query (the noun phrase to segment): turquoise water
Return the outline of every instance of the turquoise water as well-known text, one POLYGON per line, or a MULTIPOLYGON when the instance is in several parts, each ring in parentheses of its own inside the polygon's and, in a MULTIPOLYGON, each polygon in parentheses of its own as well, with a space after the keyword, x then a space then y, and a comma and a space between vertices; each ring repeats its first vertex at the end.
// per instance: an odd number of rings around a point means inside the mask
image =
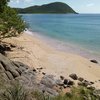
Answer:
POLYGON ((86 50, 88 56, 88 53, 90 53, 94 55, 98 56, 99 59, 100 55, 100 15, 98 14, 68 14, 70 15, 64 14, 27 14, 23 15, 24 20, 27 22, 31 31, 36 32, 41 35, 44 36, 50 37, 50 38, 58 40, 62 42, 71 44, 82 49, 79 50, 86 50))

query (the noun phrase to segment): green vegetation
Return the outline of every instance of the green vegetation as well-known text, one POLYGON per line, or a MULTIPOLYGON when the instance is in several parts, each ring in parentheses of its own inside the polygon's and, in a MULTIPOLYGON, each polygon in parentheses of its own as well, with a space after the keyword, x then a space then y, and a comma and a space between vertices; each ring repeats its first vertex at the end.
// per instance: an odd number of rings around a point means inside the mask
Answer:
POLYGON ((34 98, 35 96, 36 100, 100 100, 100 96, 96 95, 95 96, 94 90, 87 89, 86 87, 76 87, 78 88, 73 87, 70 93, 66 93, 64 96, 63 94, 55 97, 51 97, 47 95, 44 95, 43 93, 35 92, 34 94, 34 98))
POLYGON ((18 15, 18 13, 13 9, 7 6, 9 0, 0 0, 0 39, 6 38, 19 35, 21 33, 24 31, 26 26, 23 20, 22 20, 20 15, 18 15))
POLYGON ((6 8, 9 1, 10 0, 0 0, 0 12, 3 12, 5 8, 6 8))
POLYGON ((6 89, 3 93, 0 94, 0 100, 27 100, 27 94, 23 87, 18 83, 14 83, 16 84, 11 84, 13 85, 7 88, 6 89))
POLYGON ((1 95, 0 93, 0 100, 100 100, 100 96, 96 95, 95 96, 94 90, 87 89, 86 87, 76 87, 78 88, 73 87, 70 93, 67 93, 63 95, 64 94, 59 95, 55 97, 52 97, 43 93, 37 92, 32 91, 34 92, 26 92, 26 90, 18 83, 17 85, 16 83, 14 84, 10 87, 5 90, 1 95))
POLYGON ((37 91, 31 93, 32 98, 35 98, 37 100, 53 100, 53 97, 51 97, 48 95, 46 95, 37 91))
POLYGON ((18 8, 15 9, 18 10, 19 13, 57 13, 55 14, 59 13, 57 14, 62 13, 76 13, 71 7, 64 3, 60 2, 56 2, 48 4, 47 4, 40 6, 34 6, 22 9, 18 8))

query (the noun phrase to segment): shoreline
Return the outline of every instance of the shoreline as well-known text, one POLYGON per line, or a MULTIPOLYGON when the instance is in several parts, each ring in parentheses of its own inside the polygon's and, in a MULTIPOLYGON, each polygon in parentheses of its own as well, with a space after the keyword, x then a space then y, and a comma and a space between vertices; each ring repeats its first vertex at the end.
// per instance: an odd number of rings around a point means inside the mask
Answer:
POLYGON ((44 69, 41 71, 45 73, 48 75, 50 74, 56 76, 54 77, 64 76, 69 78, 69 75, 73 73, 77 74, 80 77, 82 77, 87 80, 95 82, 96 81, 95 87, 99 88, 100 90, 100 81, 99 83, 100 77, 100 65, 98 64, 93 63, 89 60, 79 55, 74 54, 70 53, 68 53, 57 50, 46 43, 40 39, 36 37, 34 37, 28 34, 24 33, 19 37, 15 37, 8 39, 3 40, 9 43, 15 44, 18 47, 15 49, 11 51, 13 52, 7 52, 7 54, 8 58, 14 61, 18 61, 28 65, 31 68, 40 68, 44 69))
POLYGON ((85 49, 78 45, 71 43, 67 42, 69 43, 56 39, 46 36, 42 35, 44 34, 41 35, 41 33, 33 32, 30 30, 26 30, 28 31, 24 32, 30 35, 34 36, 39 39, 46 43, 48 45, 49 45, 59 51, 67 53, 70 53, 82 56, 83 57, 84 57, 89 60, 94 59, 98 61, 100 64, 100 56, 97 54, 95 53, 94 55, 93 51, 89 51, 88 49, 85 49))

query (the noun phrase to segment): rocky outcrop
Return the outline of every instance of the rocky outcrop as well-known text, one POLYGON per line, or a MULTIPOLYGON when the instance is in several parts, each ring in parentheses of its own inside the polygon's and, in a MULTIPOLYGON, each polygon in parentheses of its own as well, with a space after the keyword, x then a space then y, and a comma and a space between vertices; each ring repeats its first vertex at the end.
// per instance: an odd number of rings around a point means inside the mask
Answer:
POLYGON ((13 81, 11 82, 16 81, 17 81, 21 84, 27 89, 30 90, 30 88, 33 92, 33 90, 35 91, 37 90, 41 92, 44 92, 50 95, 54 95, 53 96, 58 94, 58 92, 57 91, 53 89, 54 85, 56 85, 55 80, 53 76, 54 75, 46 75, 48 76, 44 75, 44 77, 40 80, 39 81, 37 77, 41 76, 42 75, 44 74, 40 73, 40 70, 37 69, 37 70, 33 68, 34 69, 30 69, 29 66, 26 65, 20 62, 14 61, 9 60, 9 59, 1 54, 0 55, 0 76, 5 80, 8 82, 13 81))
POLYGON ((2 71, 2 72, 7 74, 7 76, 11 76, 12 75, 15 78, 21 75, 20 75, 17 70, 18 69, 17 66, 14 65, 14 63, 8 59, 7 57, 4 56, 2 54, 0 54, 0 68, 1 70, 0 71, 2 71), (9 74, 7 74, 8 72, 9 74), (11 75, 10 74, 11 74, 11 75))
MULTIPOLYGON (((79 77, 75 74, 70 74, 69 77, 70 77, 69 79, 64 76, 59 76, 59 78, 58 80, 55 76, 51 75, 46 74, 48 73, 42 72, 42 69, 44 68, 40 68, 34 69, 36 68, 31 69, 26 65, 20 62, 16 61, 12 61, 10 60, 6 57, 1 54, 0 55, 0 77, 2 77, 5 81, 6 79, 6 83, 13 82, 13 81, 15 82, 17 81, 25 87, 25 89, 31 90, 34 91, 38 90, 38 91, 54 96, 58 95, 58 93, 68 88, 70 88, 75 85, 75 81, 78 81, 78 85, 80 86, 84 86, 90 89, 93 89, 92 84, 94 84, 94 82, 90 82, 81 77, 79 77)), ((4 83, 3 81, 2 83, 4 83)))

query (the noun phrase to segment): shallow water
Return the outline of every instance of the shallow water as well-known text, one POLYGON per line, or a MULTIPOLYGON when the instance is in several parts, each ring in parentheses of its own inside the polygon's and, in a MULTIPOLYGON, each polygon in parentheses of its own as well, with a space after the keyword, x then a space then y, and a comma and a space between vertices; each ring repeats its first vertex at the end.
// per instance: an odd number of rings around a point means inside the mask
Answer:
POLYGON ((57 49, 73 53, 81 54, 81 55, 90 59, 94 58, 98 60, 100 60, 100 15, 98 14, 24 14, 26 15, 22 15, 24 19, 28 24, 31 31, 36 32, 35 35, 42 37, 42 39, 46 40, 47 42, 48 43, 56 47, 57 49))

